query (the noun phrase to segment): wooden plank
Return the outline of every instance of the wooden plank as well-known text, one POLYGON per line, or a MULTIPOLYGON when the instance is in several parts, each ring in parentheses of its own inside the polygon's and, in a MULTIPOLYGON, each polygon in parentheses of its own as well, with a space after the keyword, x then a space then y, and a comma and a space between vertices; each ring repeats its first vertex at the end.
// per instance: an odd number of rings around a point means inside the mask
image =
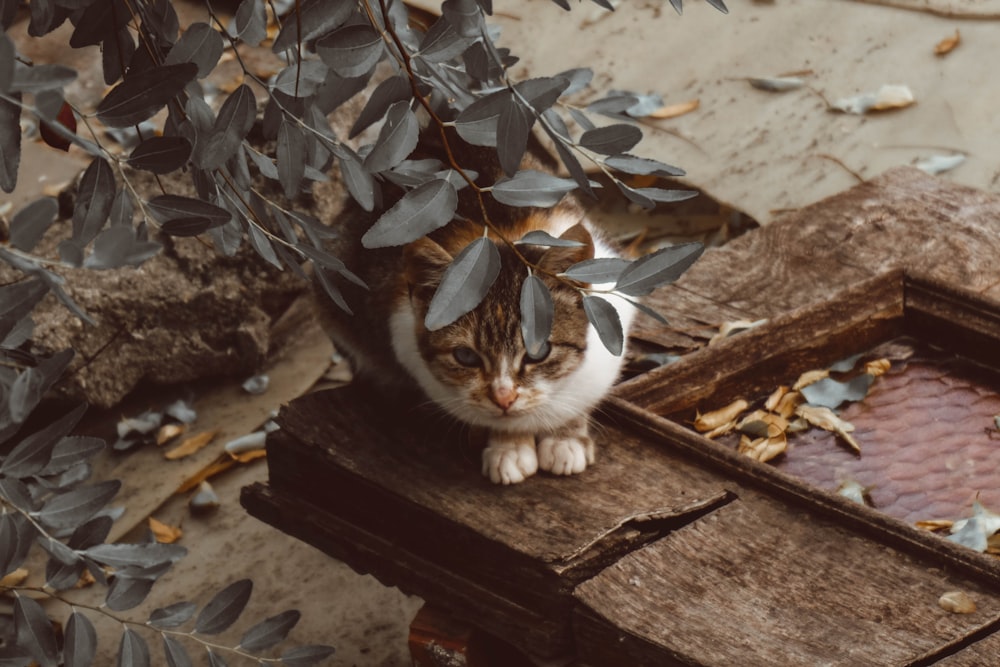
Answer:
POLYGON ((895 271, 862 282, 844 290, 834 298, 797 309, 775 317, 766 324, 720 341, 711 347, 689 354, 676 363, 655 370, 619 385, 614 392, 616 396, 659 415, 678 414, 699 407, 710 409, 724 406, 736 398, 768 393, 801 371, 826 365, 898 334, 903 323, 903 272, 895 271))
POLYGON ((582 661, 595 665, 803 665, 905 665, 933 654, 1000 619, 1000 596, 971 577, 933 568, 906 553, 871 541, 816 515, 753 492, 743 492, 738 500, 619 560, 596 577, 578 586, 576 596, 585 608, 576 614, 575 627, 582 661), (978 600, 978 611, 970 615, 950 614, 936 605, 940 594, 950 590, 964 590, 978 600))
MULTIPOLYGON (((315 393, 292 402, 279 417, 280 430, 268 438, 269 489, 277 497, 322 509, 328 522, 335 519, 384 540, 386 547, 357 554, 331 540, 322 549, 356 567, 393 581, 406 563, 415 560, 434 564, 434 571, 417 567, 411 573, 413 591, 427 586, 439 595, 442 571, 539 614, 549 613, 556 623, 568 628, 570 595, 576 584, 634 548, 728 500, 727 481, 668 452, 651 451, 647 443, 605 421, 596 429, 599 463, 581 475, 565 479, 541 474, 515 487, 497 487, 479 475, 479 448, 454 427, 437 424, 365 395, 357 388, 315 393)), ((535 619, 514 615, 496 633, 516 643, 523 640, 535 619)), ((284 513, 261 518, 290 533, 292 518, 284 513)), ((564 642, 530 647, 536 653, 565 649, 564 642)), ((296 534, 309 540, 307 530, 296 534)), ((494 605, 493 597, 482 605, 494 605)))
POLYGON ((629 332, 632 339, 651 343, 678 353, 682 353, 703 347, 725 322, 741 320, 751 318, 750 314, 722 303, 716 302, 676 285, 669 285, 642 299, 644 303, 669 321, 668 327, 646 315, 640 313, 629 332))
POLYGON ((982 667, 996 664, 1000 655, 1000 629, 994 627, 990 633, 938 661, 932 662, 937 667, 982 667))

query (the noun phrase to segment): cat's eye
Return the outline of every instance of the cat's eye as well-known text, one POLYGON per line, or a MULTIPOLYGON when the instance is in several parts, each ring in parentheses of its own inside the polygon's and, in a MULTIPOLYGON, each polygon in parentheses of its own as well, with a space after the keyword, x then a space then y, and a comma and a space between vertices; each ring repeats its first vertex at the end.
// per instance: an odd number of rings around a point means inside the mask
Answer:
POLYGON ((536 354, 532 354, 526 351, 523 362, 537 364, 545 360, 549 355, 551 351, 551 346, 549 342, 545 341, 536 354))
POLYGON ((482 360, 478 353, 468 347, 462 347, 454 348, 452 354, 454 359, 463 366, 470 367, 478 367, 482 365, 482 360))

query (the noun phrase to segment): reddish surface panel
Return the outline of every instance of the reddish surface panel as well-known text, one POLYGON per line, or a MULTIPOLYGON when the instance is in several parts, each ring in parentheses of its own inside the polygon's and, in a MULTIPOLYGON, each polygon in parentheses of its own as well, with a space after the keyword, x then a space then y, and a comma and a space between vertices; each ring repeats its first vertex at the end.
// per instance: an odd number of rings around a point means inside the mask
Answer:
POLYGON ((1000 414, 1000 375, 955 356, 922 347, 907 361, 896 361, 888 373, 876 380, 864 401, 840 406, 839 415, 857 428, 853 434, 863 450, 860 458, 854 454, 833 435, 815 428, 790 438, 788 452, 774 461, 775 466, 825 489, 834 490, 850 479, 867 488, 874 507, 910 523, 924 519, 953 519, 968 515, 976 496, 987 508, 1000 512, 1000 433, 994 429, 994 415, 1000 414))

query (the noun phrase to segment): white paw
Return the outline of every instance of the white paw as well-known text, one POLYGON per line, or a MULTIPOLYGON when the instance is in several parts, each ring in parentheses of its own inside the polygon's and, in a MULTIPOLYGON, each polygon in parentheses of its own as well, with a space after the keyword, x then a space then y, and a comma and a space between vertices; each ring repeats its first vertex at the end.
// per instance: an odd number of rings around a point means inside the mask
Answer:
POLYGON ((507 436, 502 438, 492 437, 488 446, 482 452, 482 474, 490 479, 493 483, 507 485, 519 483, 536 473, 538 469, 538 461, 535 449, 534 436, 511 437, 507 436))
POLYGON ((569 475, 583 472, 589 464, 593 464, 595 460, 595 446, 592 439, 587 436, 562 436, 555 435, 542 438, 538 443, 538 464, 540 469, 559 475, 569 475))

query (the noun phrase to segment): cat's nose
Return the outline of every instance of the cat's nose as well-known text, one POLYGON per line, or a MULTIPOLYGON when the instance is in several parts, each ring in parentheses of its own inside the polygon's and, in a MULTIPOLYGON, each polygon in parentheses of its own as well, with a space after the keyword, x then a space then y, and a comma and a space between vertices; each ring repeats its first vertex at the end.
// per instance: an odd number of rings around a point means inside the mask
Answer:
POLYGON ((490 400, 506 412, 512 406, 518 397, 518 393, 516 387, 504 386, 493 386, 490 392, 490 400))

